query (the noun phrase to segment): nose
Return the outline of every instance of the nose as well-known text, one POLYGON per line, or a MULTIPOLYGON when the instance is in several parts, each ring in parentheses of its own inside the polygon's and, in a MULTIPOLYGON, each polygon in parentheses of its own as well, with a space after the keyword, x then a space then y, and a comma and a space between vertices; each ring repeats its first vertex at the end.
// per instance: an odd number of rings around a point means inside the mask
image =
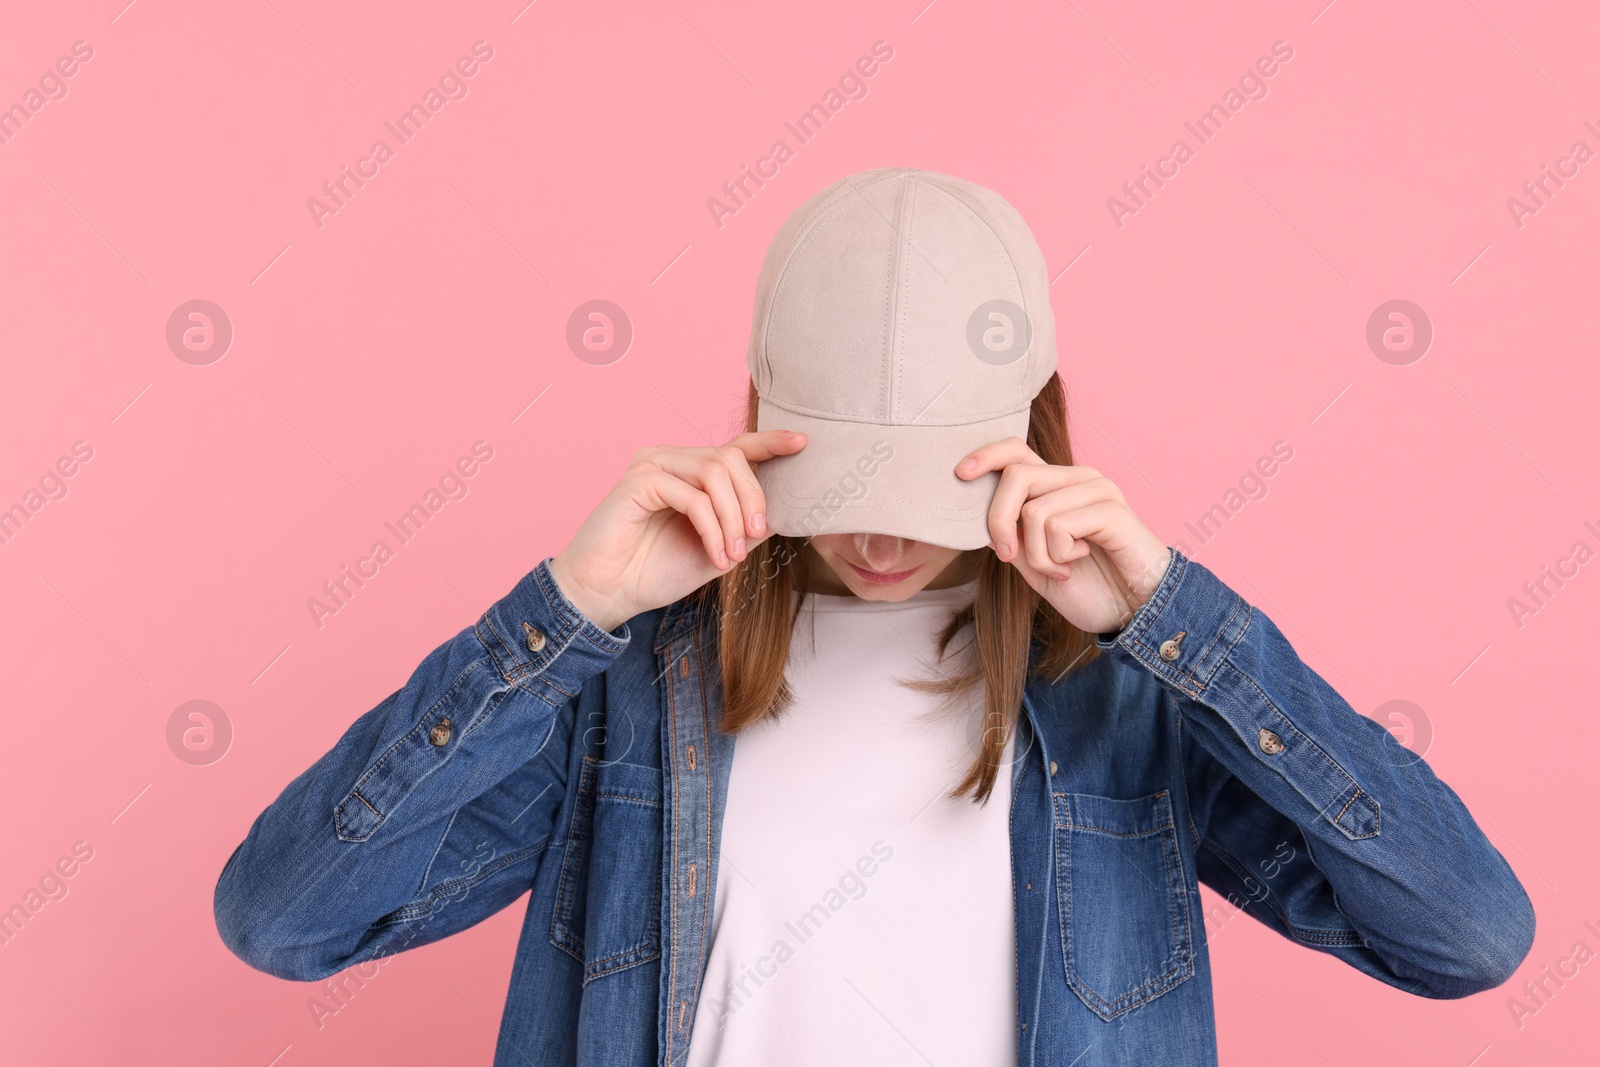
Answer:
POLYGON ((889 572, 894 564, 902 557, 907 547, 911 543, 908 539, 889 535, 861 533, 855 535, 854 544, 857 551, 874 571, 889 572))

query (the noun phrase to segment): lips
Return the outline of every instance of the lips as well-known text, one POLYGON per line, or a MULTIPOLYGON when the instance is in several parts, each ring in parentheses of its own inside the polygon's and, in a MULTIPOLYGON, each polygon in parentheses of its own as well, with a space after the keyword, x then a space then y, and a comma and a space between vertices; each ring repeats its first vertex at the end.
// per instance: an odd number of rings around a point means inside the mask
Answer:
POLYGON ((857 575, 864 580, 873 584, 890 585, 898 583, 912 576, 921 567, 919 566, 905 571, 884 573, 868 570, 851 563, 850 565, 857 575))

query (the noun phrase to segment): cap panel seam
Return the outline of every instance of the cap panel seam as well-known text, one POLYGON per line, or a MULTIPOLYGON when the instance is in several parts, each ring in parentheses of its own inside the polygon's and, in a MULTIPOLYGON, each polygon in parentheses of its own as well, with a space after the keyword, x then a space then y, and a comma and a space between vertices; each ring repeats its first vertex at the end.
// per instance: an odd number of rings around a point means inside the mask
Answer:
MULTIPOLYGON (((1033 309, 1028 306, 1031 302, 1021 281, 1025 275, 1005 240, 988 220, 977 212, 958 195, 930 181, 928 187, 937 191, 977 223, 998 248, 1011 268, 1010 287, 1028 317, 1029 347, 1024 359, 1037 359, 1037 333, 1033 328, 1033 309)), ((1016 387, 1018 408, 1030 405, 1032 397, 1026 395, 1029 374, 1019 373, 1016 387)))
MULTIPOLYGON (((774 275, 771 290, 768 295, 764 321, 761 325, 762 355, 767 367, 769 392, 776 380, 771 361, 770 338, 777 312, 778 298, 789 268, 803 246, 811 240, 822 221, 844 206, 853 188, 846 178, 839 183, 840 187, 817 207, 812 217, 804 224, 774 275)), ((869 188, 881 184, 881 180, 873 183, 869 188)))
MULTIPOLYGON (((887 362, 880 377, 878 410, 888 413, 888 422, 823 408, 773 401, 770 394, 777 383, 770 346, 770 336, 775 326, 779 297, 792 262, 818 234, 820 227, 857 195, 865 200, 865 194, 890 182, 925 185, 939 192, 985 231, 1013 271, 1007 285, 1030 318, 1030 346, 1026 358, 1035 365, 1044 356, 1039 331, 1033 328, 1036 308, 1022 279, 1025 275, 1011 249, 994 225, 957 194, 931 179, 937 176, 921 171, 896 169, 867 184, 855 185, 845 178, 836 192, 817 209, 787 253, 771 287, 762 331, 762 357, 767 369, 768 391, 762 398, 792 412, 853 422, 898 426, 892 395, 886 393, 887 362)), ((895 232, 896 247, 888 259, 891 277, 886 279, 884 332, 881 351, 903 368, 903 342, 890 343, 889 331, 894 321, 893 294, 896 270, 902 258, 910 254, 895 232)), ((1025 370, 1017 378, 1012 406, 969 415, 962 423, 919 421, 918 425, 956 426, 980 422, 1029 409, 1033 398, 1029 393, 1030 374, 1025 370)), ((901 189, 902 200, 908 190, 901 189)))
POLYGON ((895 247, 899 276, 897 318, 893 347, 889 354, 894 373, 890 391, 888 411, 891 418, 899 419, 902 411, 906 374, 904 365, 906 342, 907 320, 910 308, 911 271, 910 267, 913 245, 908 235, 915 226, 917 179, 911 175, 905 182, 901 191, 900 203, 905 210, 897 211, 897 225, 890 234, 895 247))
POLYGON ((902 180, 893 201, 892 217, 889 221, 889 254, 886 258, 888 272, 885 282, 885 301, 883 321, 882 360, 880 367, 880 389, 878 410, 882 418, 893 419, 895 412, 896 369, 894 365, 894 353, 898 338, 895 323, 900 303, 900 287, 903 277, 900 246, 896 239, 897 227, 904 213, 905 184, 902 180))
MULTIPOLYGON (((801 249, 814 238, 823 221, 842 209, 853 193, 865 199, 864 190, 852 185, 847 178, 840 181, 841 188, 831 197, 818 207, 812 218, 807 222, 786 255, 773 280, 767 303, 765 321, 762 325, 762 353, 768 368, 769 390, 776 380, 772 370, 770 339, 778 304, 778 298, 788 271, 801 249)), ((891 173, 865 186, 865 190, 875 189, 886 182, 896 180, 900 175, 891 173)))

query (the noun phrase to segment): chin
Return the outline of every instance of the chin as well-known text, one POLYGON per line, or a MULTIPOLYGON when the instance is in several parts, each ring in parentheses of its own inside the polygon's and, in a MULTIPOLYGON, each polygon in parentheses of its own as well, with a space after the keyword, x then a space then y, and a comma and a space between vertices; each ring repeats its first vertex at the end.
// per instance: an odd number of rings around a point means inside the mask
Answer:
POLYGON ((854 594, 862 600, 891 603, 903 601, 921 591, 927 584, 927 580, 908 580, 889 586, 865 582, 852 578, 846 583, 854 594))
POLYGON ((879 602, 898 602, 906 599, 935 583, 961 555, 961 551, 903 539, 892 539, 891 551, 872 551, 872 546, 862 547, 861 540, 872 535, 829 534, 814 537, 809 546, 832 573, 832 578, 850 593, 864 600, 879 602), (875 557, 877 564, 869 563, 869 557, 875 557))

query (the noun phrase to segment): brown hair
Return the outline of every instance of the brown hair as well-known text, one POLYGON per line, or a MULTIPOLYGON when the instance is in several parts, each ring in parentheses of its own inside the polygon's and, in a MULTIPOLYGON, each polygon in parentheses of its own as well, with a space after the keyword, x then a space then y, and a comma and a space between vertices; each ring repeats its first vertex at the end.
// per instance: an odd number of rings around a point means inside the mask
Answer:
MULTIPOLYGON (((973 655, 959 671, 940 678, 907 681, 913 688, 954 697, 980 681, 984 684, 984 726, 979 754, 951 796, 971 795, 976 803, 986 803, 996 781, 1004 753, 1019 714, 1032 645, 1041 646, 1033 674, 1058 677, 1093 660, 1098 652, 1093 636, 1072 626, 1030 587, 1019 571, 984 548, 979 559, 975 601, 955 614, 939 635, 938 652, 941 658, 966 622, 974 622, 973 655)), ((700 592, 718 597, 721 623, 719 644, 725 705, 721 731, 733 734, 782 711, 793 699, 784 675, 798 606, 791 608, 792 591, 805 591, 811 556, 805 550, 807 539, 774 534, 752 548, 748 556, 700 592)), ((1064 385, 1054 373, 1032 403, 1027 445, 1047 463, 1072 465, 1064 385)), ((757 393, 752 382, 748 392, 746 430, 757 428, 757 393)))

